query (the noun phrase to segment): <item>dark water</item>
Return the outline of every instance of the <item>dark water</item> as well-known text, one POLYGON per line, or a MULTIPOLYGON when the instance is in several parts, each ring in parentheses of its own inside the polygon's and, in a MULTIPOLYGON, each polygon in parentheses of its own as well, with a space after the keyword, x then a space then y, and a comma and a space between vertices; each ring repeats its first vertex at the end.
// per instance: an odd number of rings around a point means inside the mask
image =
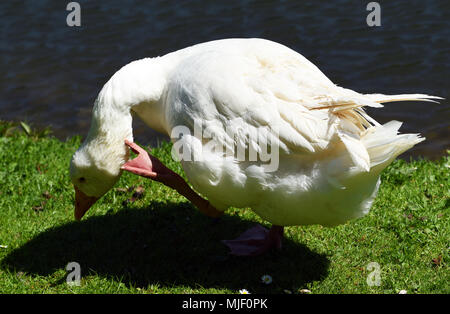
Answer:
MULTIPOLYGON (((86 134, 89 127, 92 104, 102 86, 116 70, 132 60, 164 54, 200 42, 229 37, 262 37, 282 43, 301 53, 315 64, 336 84, 362 92, 399 93, 424 93, 446 97, 440 104, 408 102, 387 104, 384 109, 373 109, 368 112, 382 123, 394 119, 406 122, 400 131, 424 134, 428 139, 409 152, 411 156, 425 156, 433 159, 444 154, 450 145, 449 115, 450 22, 450 0, 380 1, 382 27, 368 27, 366 23, 368 1, 179 1, 127 1, 123 0, 95 1, 78 1, 81 6, 81 27, 68 27, 66 5, 71 1, 57 0, 0 1, 0 120, 27 120, 35 127, 51 126, 56 136, 62 139, 75 134, 86 134)), ((154 144, 162 137, 141 123, 135 122, 135 138, 142 143, 154 144)))

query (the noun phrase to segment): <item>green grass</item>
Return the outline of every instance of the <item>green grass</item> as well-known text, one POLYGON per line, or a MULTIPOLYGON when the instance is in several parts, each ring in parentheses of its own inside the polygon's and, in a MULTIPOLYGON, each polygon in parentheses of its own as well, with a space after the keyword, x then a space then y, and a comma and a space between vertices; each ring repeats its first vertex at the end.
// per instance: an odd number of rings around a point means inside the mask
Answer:
MULTIPOLYGON (((379 194, 370 213, 365 217, 334 228, 315 226, 286 228, 282 251, 254 258, 228 257, 226 248, 219 240, 233 238, 256 223, 264 223, 248 209, 230 209, 218 220, 201 215, 186 199, 162 185, 127 173, 123 175, 117 185, 90 210, 80 223, 73 220, 74 191, 68 176, 68 167, 71 156, 81 142, 79 136, 63 142, 44 133, 22 132, 16 125, 1 123, 0 128, 0 271, 0 293, 239 293, 239 289, 246 289, 251 293, 299 293, 299 289, 308 289, 313 293, 397 293, 403 289, 411 293, 450 293, 449 250, 449 174, 450 160, 448 156, 434 162, 423 160, 407 162, 399 160, 382 173, 382 183, 379 194), (73 260, 81 265, 81 286, 71 286, 66 283, 66 265, 73 260), (370 262, 377 262, 380 268, 380 286, 368 286, 367 279, 373 270, 366 268, 370 262), (137 186, 142 186, 145 190, 140 198, 131 199, 137 186), (260 277, 266 274, 273 277, 271 285, 262 285, 260 277)), ((151 151, 172 169, 183 175, 180 165, 170 159, 170 144, 151 151)))

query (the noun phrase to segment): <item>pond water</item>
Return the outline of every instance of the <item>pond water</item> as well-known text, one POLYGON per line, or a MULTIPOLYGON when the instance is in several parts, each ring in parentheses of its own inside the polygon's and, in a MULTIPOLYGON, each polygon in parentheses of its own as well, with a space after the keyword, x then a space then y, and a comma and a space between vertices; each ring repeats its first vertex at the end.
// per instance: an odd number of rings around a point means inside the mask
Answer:
MULTIPOLYGON (((381 2, 381 27, 369 27, 366 22, 368 1, 198 1, 194 0, 174 1, 161 0, 143 1, 110 0, 106 1, 78 1, 81 7, 81 27, 69 27, 66 23, 68 1, 41 0, 37 1, 0 1, 0 120, 27 121, 38 129, 50 125, 56 137, 63 139, 78 134, 85 135, 89 129, 92 105, 103 84, 121 67, 133 60, 161 55, 201 42, 228 37, 261 37, 282 43, 301 53, 315 64, 336 84, 365 93, 424 93, 447 98, 439 104, 415 102, 391 103, 380 109, 373 109, 368 112, 381 123, 393 120, 404 121, 402 132, 422 133, 427 139, 403 156, 423 156, 432 159, 442 156, 449 147, 450 133, 449 73, 450 63, 450 2, 442 0, 381 2)), ((136 121, 134 126, 136 140, 141 143, 155 145, 165 137, 136 121)))

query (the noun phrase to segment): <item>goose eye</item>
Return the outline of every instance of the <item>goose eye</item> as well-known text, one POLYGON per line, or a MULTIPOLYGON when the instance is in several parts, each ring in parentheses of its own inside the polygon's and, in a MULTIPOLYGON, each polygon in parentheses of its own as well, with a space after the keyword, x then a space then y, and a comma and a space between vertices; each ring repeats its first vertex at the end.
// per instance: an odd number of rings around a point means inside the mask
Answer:
POLYGON ((87 180, 83 177, 81 177, 77 180, 81 183, 83 183, 87 180))

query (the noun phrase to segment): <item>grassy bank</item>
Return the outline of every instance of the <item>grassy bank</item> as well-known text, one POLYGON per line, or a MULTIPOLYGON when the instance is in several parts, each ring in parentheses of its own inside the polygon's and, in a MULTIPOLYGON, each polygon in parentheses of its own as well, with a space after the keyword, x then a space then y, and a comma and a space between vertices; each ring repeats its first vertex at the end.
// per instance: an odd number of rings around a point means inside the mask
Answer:
MULTIPOLYGON (((71 156, 81 142, 78 136, 65 142, 49 137, 47 133, 37 134, 23 126, 3 123, 0 128, 0 260, 0 293, 239 293, 239 289, 246 289, 251 293, 299 293, 299 289, 308 289, 313 293, 398 293, 401 289, 412 293, 450 293, 449 250, 449 186, 450 157, 444 157, 439 161, 397 161, 383 173, 380 192, 370 213, 365 217, 334 228, 315 226, 286 228, 283 250, 255 258, 230 257, 220 240, 233 238, 260 220, 248 210, 229 209, 225 215, 217 220, 203 216, 185 199, 163 185, 127 173, 122 176, 118 184, 90 210, 80 223, 73 220, 74 191, 68 176, 68 166, 71 156), (74 261, 80 264, 81 270, 81 286, 73 286, 66 284, 66 264, 74 261), (367 278, 376 279, 377 268, 367 269, 370 262, 378 263, 380 285, 367 285, 367 278), (268 285, 261 283, 261 276, 268 274, 274 281, 268 285)), ((172 169, 182 175, 181 166, 170 159, 170 144, 151 151, 172 169)))

